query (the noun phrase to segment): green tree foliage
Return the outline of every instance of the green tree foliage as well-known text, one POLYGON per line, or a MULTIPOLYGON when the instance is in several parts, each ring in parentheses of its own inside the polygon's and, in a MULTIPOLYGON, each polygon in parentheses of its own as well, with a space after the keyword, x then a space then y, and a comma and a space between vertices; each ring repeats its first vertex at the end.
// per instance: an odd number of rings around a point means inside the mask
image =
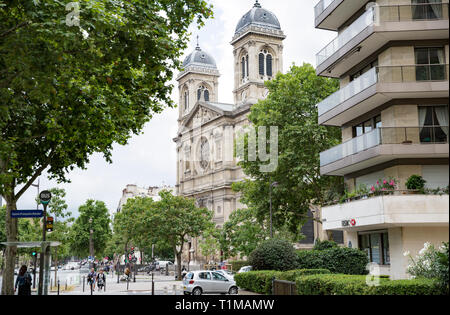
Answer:
POLYGON ((181 196, 174 196, 168 191, 160 192, 161 200, 152 204, 151 207, 145 210, 145 215, 142 223, 141 228, 153 238, 155 242, 159 240, 170 245, 176 258, 178 279, 181 279, 181 256, 184 245, 188 242, 190 237, 199 237, 206 231, 214 227, 212 219, 213 213, 205 208, 198 208, 195 203, 195 200, 186 198, 181 196))
POLYGON ((109 212, 105 204, 101 201, 88 200, 85 204, 79 207, 79 217, 77 218, 72 226, 69 237, 70 239, 70 249, 74 255, 81 257, 85 257, 89 255, 89 248, 90 230, 93 229, 93 235, 92 237, 94 245, 94 249, 96 256, 102 255, 106 248, 107 242, 111 236, 109 212), (88 222, 91 217, 92 219, 92 223, 88 222))
POLYGON ((340 132, 338 128, 319 126, 317 104, 338 89, 338 81, 316 76, 314 69, 309 63, 299 67, 293 65, 287 74, 278 74, 274 80, 265 83, 270 92, 268 98, 259 102, 252 107, 249 118, 254 127, 267 127, 268 133, 270 125, 278 127, 278 135, 279 139, 278 148, 278 168, 273 172, 269 173, 261 172, 260 166, 266 162, 256 161, 249 161, 248 156, 242 156, 240 164, 246 174, 252 178, 234 187, 242 193, 242 202, 250 208, 254 208, 260 221, 268 217, 269 211, 269 195, 270 183, 279 182, 278 186, 273 188, 274 226, 281 227, 285 225, 289 226, 292 232, 299 233, 300 227, 307 219, 307 212, 313 204, 321 205, 328 192, 334 189, 343 190, 343 183, 342 178, 320 176, 320 153, 339 143, 341 138, 340 132))
MULTIPOLYGON (((16 209, 16 202, 46 168, 51 177, 65 182, 67 172, 76 167, 84 168, 93 152, 101 152, 109 162, 113 143, 126 144, 132 134, 138 134, 148 120, 168 106, 173 106, 170 96, 173 86, 169 84, 176 69, 180 69, 181 64, 178 60, 186 46, 189 34, 188 27, 195 21, 201 26, 212 13, 210 8, 204 0, 164 0, 146 1, 86 0, 78 1, 80 8, 79 25, 73 24, 74 20, 69 16, 70 23, 66 23, 66 18, 76 10, 66 11, 69 0, 26 0, 3 2, 0 11, 0 127, 0 194, 7 200, 6 230, 8 241, 17 241, 17 220, 9 217, 10 211, 16 209), (19 184, 20 190, 14 191, 19 184)), ((13 294, 13 272, 16 247, 7 248, 6 275, 2 283, 2 294, 13 294)))

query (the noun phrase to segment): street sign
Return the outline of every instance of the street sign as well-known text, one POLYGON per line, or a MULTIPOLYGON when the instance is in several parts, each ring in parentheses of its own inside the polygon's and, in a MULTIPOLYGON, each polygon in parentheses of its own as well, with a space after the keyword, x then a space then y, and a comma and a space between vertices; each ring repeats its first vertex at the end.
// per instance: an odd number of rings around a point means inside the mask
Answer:
POLYGON ((51 197, 51 192, 46 190, 47 191, 42 191, 39 195, 40 202, 43 204, 47 204, 49 203, 52 196, 51 197))
POLYGON ((11 213, 11 218, 39 218, 43 216, 43 210, 38 210, 34 209, 36 210, 12 210, 11 213))

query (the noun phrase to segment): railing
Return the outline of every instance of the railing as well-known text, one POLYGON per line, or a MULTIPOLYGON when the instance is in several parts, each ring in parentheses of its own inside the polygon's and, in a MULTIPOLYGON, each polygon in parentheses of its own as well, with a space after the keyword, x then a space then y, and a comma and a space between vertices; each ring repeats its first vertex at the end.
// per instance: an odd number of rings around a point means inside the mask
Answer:
POLYGON ((422 127, 387 127, 377 128, 367 133, 352 139, 321 153, 320 156, 320 165, 324 166, 340 160, 344 158, 383 144, 402 144, 406 145, 411 144, 444 144, 449 143, 448 132, 449 134, 449 126, 424 126, 422 127))
POLYGON ((317 67, 321 64, 335 53, 365 29, 371 25, 386 22, 415 21, 428 21, 448 19, 448 3, 438 3, 428 4, 401 5, 387 6, 375 6, 370 8, 346 29, 342 32, 330 43, 316 55, 317 67))
POLYGON ((449 81, 449 64, 433 64, 431 65, 419 65, 397 66, 387 66, 375 67, 365 73, 318 104, 318 112, 320 116, 346 101, 375 84, 378 83, 399 83, 431 81, 449 81))
POLYGON ((322 0, 315 6, 314 11, 315 9, 315 17, 317 18, 325 9, 329 7, 332 2, 336 0, 322 0))
POLYGON ((354 96, 373 85, 377 83, 378 79, 377 74, 377 68, 373 68, 361 76, 353 81, 324 100, 318 104, 318 110, 319 116, 322 115, 340 104, 354 96))

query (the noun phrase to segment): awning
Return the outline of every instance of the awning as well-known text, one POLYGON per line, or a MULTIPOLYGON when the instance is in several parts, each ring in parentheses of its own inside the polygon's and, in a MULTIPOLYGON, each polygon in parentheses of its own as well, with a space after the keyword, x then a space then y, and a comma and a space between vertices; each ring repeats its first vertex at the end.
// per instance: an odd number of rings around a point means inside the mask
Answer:
POLYGON ((56 247, 62 244, 60 242, 52 241, 44 241, 46 242, 41 241, 39 242, 4 242, 0 243, 1 244, 7 246, 15 246, 19 248, 40 248, 44 245, 52 247, 56 247))

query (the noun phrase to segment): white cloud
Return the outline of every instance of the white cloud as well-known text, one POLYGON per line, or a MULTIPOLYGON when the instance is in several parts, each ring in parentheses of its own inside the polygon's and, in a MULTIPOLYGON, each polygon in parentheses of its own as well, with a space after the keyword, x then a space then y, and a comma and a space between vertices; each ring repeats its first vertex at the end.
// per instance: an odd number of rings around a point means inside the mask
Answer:
MULTIPOLYGON (((71 211, 77 213, 77 208, 89 198, 104 200, 109 209, 116 209, 123 189, 128 184, 137 184, 141 186, 146 186, 166 184, 175 185, 176 177, 176 162, 175 145, 172 140, 176 136, 178 109, 168 109, 161 114, 154 117, 146 126, 142 135, 134 136, 128 146, 115 146, 112 157, 114 164, 107 164, 101 155, 93 155, 86 171, 76 170, 69 175, 72 183, 57 186, 65 188, 67 193, 67 201, 71 211)), ((239 20, 254 4, 254 0, 210 0, 214 7, 214 19, 208 20, 204 28, 199 30, 194 26, 190 27, 193 35, 185 56, 191 52, 196 46, 196 35, 200 35, 200 47, 215 57, 221 76, 219 83, 219 101, 233 103, 232 91, 234 87, 233 62, 233 51, 230 43, 239 20)), ((262 6, 271 11, 277 16, 287 37, 284 42, 284 71, 286 72, 292 63, 301 64, 305 62, 315 65, 315 54, 335 37, 335 33, 314 29, 314 6, 316 1, 306 0, 261 0, 262 6)), ((36 188, 31 187, 18 202, 19 209, 33 209, 35 205, 33 200, 36 195, 36 188)), ((41 190, 54 187, 58 184, 53 181, 49 181, 44 174, 41 178, 41 190)), ((175 87, 172 96, 174 100, 178 101, 178 91, 175 87)), ((172 82, 176 88, 176 82, 172 82)))

